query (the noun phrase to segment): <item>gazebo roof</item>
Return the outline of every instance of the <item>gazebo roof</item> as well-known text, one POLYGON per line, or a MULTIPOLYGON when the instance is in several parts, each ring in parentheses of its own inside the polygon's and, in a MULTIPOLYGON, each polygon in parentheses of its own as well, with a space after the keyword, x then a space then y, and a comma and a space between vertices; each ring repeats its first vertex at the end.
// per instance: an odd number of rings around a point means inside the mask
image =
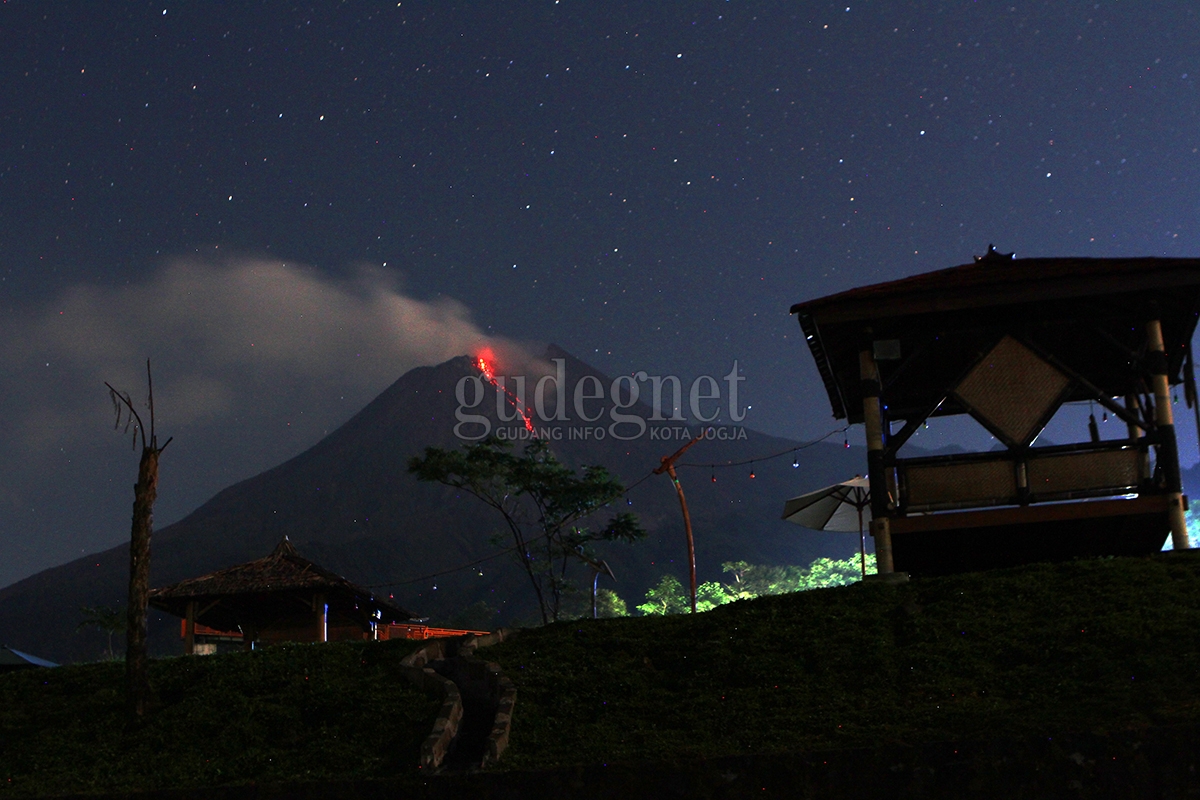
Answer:
MULTIPOLYGON (((920 416, 1001 336, 1011 333, 1037 346, 1113 397, 1133 392, 1136 378, 1128 364, 1140 357, 1146 320, 1153 318, 1162 322, 1171 382, 1177 384, 1200 309, 1200 259, 1168 258, 1093 259, 1089 258, 1048 258, 1014 259, 993 252, 969 264, 851 290, 793 305, 790 312, 797 314, 829 396, 834 416, 853 423, 862 422, 862 399, 858 360, 859 350, 883 339, 894 361, 880 366, 889 385, 889 414, 892 420, 920 416)), ((963 412, 951 401, 937 410, 938 415, 963 412)))
POLYGON ((237 625, 230 616, 230 605, 243 606, 273 595, 300 593, 325 593, 344 606, 355 607, 372 617, 377 610, 382 621, 391 622, 413 619, 412 614, 391 602, 377 598, 369 589, 361 587, 299 555, 292 543, 285 536, 272 553, 264 558, 234 566, 150 591, 149 604, 178 616, 186 616, 188 602, 195 601, 211 606, 205 624, 230 630, 237 625), (213 603, 222 599, 225 613, 213 603))

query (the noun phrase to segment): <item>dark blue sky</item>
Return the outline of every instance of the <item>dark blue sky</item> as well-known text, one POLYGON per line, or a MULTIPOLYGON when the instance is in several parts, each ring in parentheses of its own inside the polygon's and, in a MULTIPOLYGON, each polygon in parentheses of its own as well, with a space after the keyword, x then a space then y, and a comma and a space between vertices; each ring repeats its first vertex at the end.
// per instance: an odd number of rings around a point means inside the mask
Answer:
POLYGON ((105 461, 104 402, 36 408, 47 395, 83 395, 120 360, 133 387, 138 359, 151 353, 183 395, 211 397, 205 409, 175 420, 187 489, 165 489, 158 519, 170 522, 222 487, 307 446, 431 351, 415 347, 358 375, 336 404, 330 398, 362 348, 330 346, 302 364, 283 358, 264 387, 229 386, 229 342, 212 343, 245 325, 232 276, 246 263, 290 265, 269 279, 312 308, 347 302, 336 331, 356 317, 366 267, 391 301, 437 312, 448 297, 466 307, 449 315, 492 334, 526 342, 556 342, 608 372, 723 376, 738 359, 751 427, 802 440, 836 427, 789 305, 831 292, 967 262, 991 243, 1022 256, 1196 255, 1200 130, 1196 117, 1200 26, 1191 3, 1063 2, 898 2, 478 3, 41 3, 0 4, 0 307, 5 327, 7 461, 23 465, 0 495, 0 523, 12 545, 0 583, 124 538, 127 497, 106 501, 110 486, 125 487, 123 452, 105 461), (184 305, 198 316, 183 334, 160 321, 184 305), (69 308, 96 314, 68 332, 53 327, 69 308), (221 437, 254 442, 257 456, 233 456, 221 437), (194 370, 178 362, 199 351, 208 354, 194 370))

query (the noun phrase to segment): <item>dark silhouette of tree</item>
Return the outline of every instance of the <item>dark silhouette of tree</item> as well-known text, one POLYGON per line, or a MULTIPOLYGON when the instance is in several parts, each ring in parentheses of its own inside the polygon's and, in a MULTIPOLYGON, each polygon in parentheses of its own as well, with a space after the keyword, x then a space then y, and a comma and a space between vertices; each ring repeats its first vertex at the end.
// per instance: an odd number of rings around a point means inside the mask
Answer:
POLYGON ((133 428, 133 448, 137 447, 139 439, 142 447, 135 491, 131 529, 129 590, 126 632, 126 659, 127 711, 130 721, 136 721, 144 716, 150 692, 146 638, 146 611, 148 602, 150 546, 153 524, 153 506, 157 493, 159 457, 171 440, 159 447, 156 437, 152 379, 149 360, 147 360, 148 402, 150 425, 148 433, 128 393, 120 392, 106 382, 113 405, 118 430, 124 421, 125 433, 133 428))
POLYGON ((589 548, 594 541, 636 541, 647 535, 634 514, 617 513, 602 529, 576 524, 624 494, 623 485, 600 466, 584 466, 582 476, 558 462, 545 440, 535 440, 526 447, 522 456, 513 455, 509 443, 492 437, 457 450, 427 447, 424 456, 411 458, 408 469, 421 480, 439 482, 470 493, 501 513, 512 538, 514 551, 533 588, 544 624, 559 619, 563 596, 575 589, 567 574, 570 563, 589 563, 596 559, 589 548))
POLYGON ((107 636, 107 658, 112 661, 115 657, 113 647, 113 635, 127 629, 127 615, 122 613, 120 609, 99 605, 94 606, 83 606, 79 609, 84 619, 77 625, 76 632, 80 631, 86 628, 93 627, 105 632, 107 636))

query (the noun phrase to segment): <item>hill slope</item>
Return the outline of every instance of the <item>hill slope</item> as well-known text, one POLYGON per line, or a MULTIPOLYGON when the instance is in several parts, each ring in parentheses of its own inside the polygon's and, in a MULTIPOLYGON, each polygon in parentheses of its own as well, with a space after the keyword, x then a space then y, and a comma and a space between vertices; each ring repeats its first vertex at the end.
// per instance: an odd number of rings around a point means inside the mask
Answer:
POLYGON ((479 655, 498 663, 519 688, 510 744, 496 771, 444 779, 414 774, 416 744, 427 730, 433 706, 410 694, 395 668, 405 642, 283 646, 249 654, 156 661, 159 711, 141 731, 115 727, 122 678, 118 665, 91 664, 0 677, 0 792, 218 785, 251 780, 260 784, 203 795, 215 797, 559 797, 763 797, 1137 797, 1194 795, 1200 718, 1200 552, 1103 559, 911 581, 901 585, 859 585, 743 601, 699 615, 576 621, 523 631, 479 655), (304 788, 268 785, 316 780, 334 783, 304 788))
POLYGON ((859 584, 739 602, 700 615, 562 623, 527 631, 485 652, 516 682, 520 700, 503 769, 534 769, 598 763, 656 762, 725 756, 1114 731, 1200 722, 1200 551, 1137 558, 1101 559, 924 579, 898 585, 859 584))

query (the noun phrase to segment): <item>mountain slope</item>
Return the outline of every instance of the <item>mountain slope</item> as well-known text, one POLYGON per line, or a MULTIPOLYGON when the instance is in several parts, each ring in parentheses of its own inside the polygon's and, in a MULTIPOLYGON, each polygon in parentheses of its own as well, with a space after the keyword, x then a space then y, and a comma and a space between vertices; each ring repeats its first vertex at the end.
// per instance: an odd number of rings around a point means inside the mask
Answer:
MULTIPOLYGON (((498 611, 502 623, 534 619, 528 591, 510 556, 495 558, 470 569, 450 570, 497 553, 501 519, 475 499, 439 485, 422 484, 407 474, 407 461, 428 446, 455 447, 456 385, 480 374, 475 360, 466 356, 408 372, 340 428, 303 453, 273 469, 225 489, 182 520, 155 533, 151 585, 163 585, 264 555, 286 534, 305 556, 362 584, 376 586, 405 607, 438 621, 480 600, 498 611)), ((796 452, 797 468, 789 451, 798 444, 746 430, 737 440, 703 440, 680 463, 724 464, 784 451, 785 457, 732 468, 679 468, 693 518, 700 580, 718 578, 724 561, 802 564, 822 555, 847 556, 856 550, 854 535, 810 533, 778 519, 783 499, 862 471, 862 452, 825 442, 796 452)), ((125 595, 127 548, 122 546, 39 573, 0 591, 0 641, 63 662, 97 656, 104 646, 99 632, 74 632, 82 605, 119 603, 125 595)), ((619 580, 609 586, 633 605, 666 572, 686 576, 683 527, 677 499, 667 477, 654 476, 633 487, 621 509, 638 513, 650 536, 636 546, 614 545, 603 552, 619 580)), ((647 434, 631 441, 571 437, 579 423, 569 420, 547 423, 553 449, 565 464, 601 464, 630 485, 642 478, 685 441, 680 422, 649 422, 647 434)), ((546 357, 563 359, 568 387, 590 374, 606 388, 612 380, 556 347, 546 357)), ((152 614, 152 641, 159 652, 177 651, 178 621, 152 614)), ((519 427, 517 423, 499 422, 491 395, 478 411, 496 426, 519 427)), ((633 409, 645 419, 652 415, 643 403, 633 409)))

